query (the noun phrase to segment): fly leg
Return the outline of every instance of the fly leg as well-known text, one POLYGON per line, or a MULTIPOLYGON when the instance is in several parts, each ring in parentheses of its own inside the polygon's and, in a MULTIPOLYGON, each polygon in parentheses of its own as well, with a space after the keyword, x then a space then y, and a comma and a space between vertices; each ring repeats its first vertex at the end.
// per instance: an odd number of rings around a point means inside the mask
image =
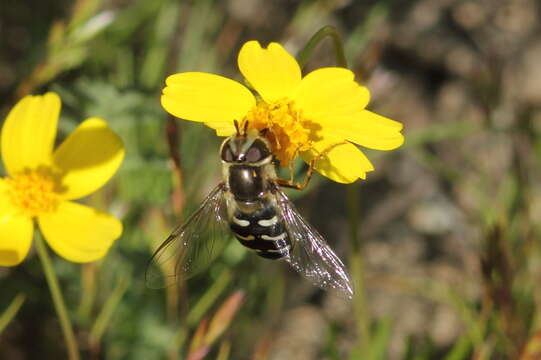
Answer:
MULTIPOLYGON (((293 171, 294 162, 290 161, 288 165, 289 175, 289 179, 285 179, 279 178, 276 181, 280 186, 301 190, 308 184, 305 180, 305 184, 302 185, 298 183, 296 185, 294 182, 294 169, 293 171)), ((294 159, 296 158, 299 152, 299 148, 297 148, 293 156, 291 157, 294 159)))
POLYGON ((337 146, 346 144, 348 143, 344 141, 330 146, 325 149, 309 162, 307 171, 304 177, 304 181, 301 183, 297 182, 297 183, 294 182, 294 178, 292 166, 292 162, 289 166, 290 174, 290 179, 284 179, 280 178, 276 179, 277 184, 283 187, 290 188, 298 190, 302 190, 307 187, 310 181, 317 162, 337 146))

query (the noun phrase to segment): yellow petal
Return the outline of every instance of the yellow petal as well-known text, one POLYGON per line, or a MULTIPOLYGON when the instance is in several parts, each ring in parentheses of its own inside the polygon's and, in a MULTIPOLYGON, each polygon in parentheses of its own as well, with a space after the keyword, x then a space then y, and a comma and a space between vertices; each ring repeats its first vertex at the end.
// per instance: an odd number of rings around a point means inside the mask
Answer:
POLYGON ((42 96, 27 96, 18 102, 8 115, 5 121, 2 129, 1 144, 2 156, 7 172, 12 175, 26 168, 35 168, 40 165, 49 164, 54 143, 61 104, 60 98, 54 93, 47 93, 42 96))
POLYGON ((374 170, 373 165, 363 153, 355 146, 337 137, 331 136, 325 136, 325 138, 314 144, 313 149, 300 154, 303 159, 308 163, 313 159, 318 157, 319 154, 324 154, 317 161, 314 167, 318 172, 332 180, 341 183, 350 183, 355 181, 359 178, 365 179, 367 172, 374 170))
POLYGON ((33 224, 30 218, 20 215, 12 205, 9 200, 6 194, 6 183, 0 178, 0 266, 13 266, 22 262, 27 255, 30 248, 33 232, 33 224))
POLYGON ((354 81, 354 74, 350 70, 343 68, 323 68, 313 71, 303 78, 295 98, 295 102, 299 108, 303 110, 303 117, 316 122, 321 122, 332 121, 335 117, 347 116, 360 111, 368 104, 370 96, 368 89, 358 84, 354 81))
POLYGON ((58 254, 69 261, 78 262, 88 262, 97 260, 103 257, 107 252, 113 243, 122 234, 122 223, 111 215, 105 213, 80 204, 68 201, 65 201, 59 204, 57 211, 38 216, 38 222, 43 235, 51 248, 58 254))
POLYGON ((246 79, 262 97, 266 102, 270 102, 290 97, 296 90, 301 80, 301 70, 296 60, 278 43, 270 43, 266 49, 263 49, 257 41, 249 41, 243 45, 239 53, 238 60, 238 65, 241 72, 246 79))
POLYGON ((61 196, 65 199, 76 199, 87 195, 95 191, 106 183, 115 173, 123 160, 125 152, 121 139, 112 131, 104 120, 97 118, 90 118, 81 123, 76 129, 59 147, 55 152, 53 158, 54 164, 65 174, 62 180, 62 188, 61 196))
POLYGON ((379 150, 389 150, 394 149, 400 146, 404 143, 404 137, 400 132, 403 126, 398 122, 387 118, 367 110, 364 110, 354 115, 346 117, 336 118, 332 121, 326 122, 322 124, 322 132, 344 138, 350 141, 368 148, 379 150))
POLYGON ((205 125, 215 130, 217 135, 220 136, 230 136, 236 133, 236 129, 233 123, 231 122, 206 122, 205 125))
POLYGON ((230 79, 213 74, 197 72, 188 72, 171 75, 166 80, 166 86, 163 90, 163 94, 161 98, 161 103, 165 110, 176 117, 188 120, 209 123, 221 123, 225 127, 228 123, 234 129, 233 120, 241 121, 248 111, 255 106, 256 100, 252 93, 243 85, 230 79))

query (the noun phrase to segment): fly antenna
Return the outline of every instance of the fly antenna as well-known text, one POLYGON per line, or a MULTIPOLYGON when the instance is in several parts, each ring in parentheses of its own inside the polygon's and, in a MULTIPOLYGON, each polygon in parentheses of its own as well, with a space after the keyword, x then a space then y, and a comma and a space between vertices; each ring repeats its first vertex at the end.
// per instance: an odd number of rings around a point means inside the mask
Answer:
POLYGON ((241 135, 239 128, 239 125, 237 120, 234 120, 234 124, 237 134, 237 135, 241 135))
POLYGON ((245 120, 243 128, 243 134, 245 135, 247 134, 248 122, 249 121, 245 120))

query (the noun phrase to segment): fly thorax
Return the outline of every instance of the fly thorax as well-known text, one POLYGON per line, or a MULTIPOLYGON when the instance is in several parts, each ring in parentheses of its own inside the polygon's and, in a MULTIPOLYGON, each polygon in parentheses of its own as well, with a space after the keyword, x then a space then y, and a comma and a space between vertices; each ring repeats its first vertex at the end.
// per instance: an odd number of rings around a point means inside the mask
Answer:
POLYGON ((252 202, 262 197, 267 187, 267 183, 263 173, 263 169, 259 166, 243 165, 231 165, 229 168, 229 176, 227 180, 228 181, 229 189, 233 195, 236 201, 245 202, 252 202))

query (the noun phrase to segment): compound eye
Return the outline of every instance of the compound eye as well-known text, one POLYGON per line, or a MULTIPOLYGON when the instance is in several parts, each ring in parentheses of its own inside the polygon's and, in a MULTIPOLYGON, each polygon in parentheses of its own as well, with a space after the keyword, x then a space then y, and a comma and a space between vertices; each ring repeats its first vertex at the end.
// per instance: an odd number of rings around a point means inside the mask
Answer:
POLYGON ((246 160, 249 162, 256 162, 260 160, 261 160, 262 156, 260 149, 256 147, 252 146, 248 151, 246 154, 246 160))
POLYGON ((228 162, 232 162, 234 159, 234 157, 230 147, 230 142, 226 142, 228 143, 224 144, 221 156, 222 160, 228 162))
POLYGON ((265 143, 260 140, 256 140, 249 149, 246 154, 246 161, 251 162, 257 162, 262 160, 270 155, 270 152, 265 143))

